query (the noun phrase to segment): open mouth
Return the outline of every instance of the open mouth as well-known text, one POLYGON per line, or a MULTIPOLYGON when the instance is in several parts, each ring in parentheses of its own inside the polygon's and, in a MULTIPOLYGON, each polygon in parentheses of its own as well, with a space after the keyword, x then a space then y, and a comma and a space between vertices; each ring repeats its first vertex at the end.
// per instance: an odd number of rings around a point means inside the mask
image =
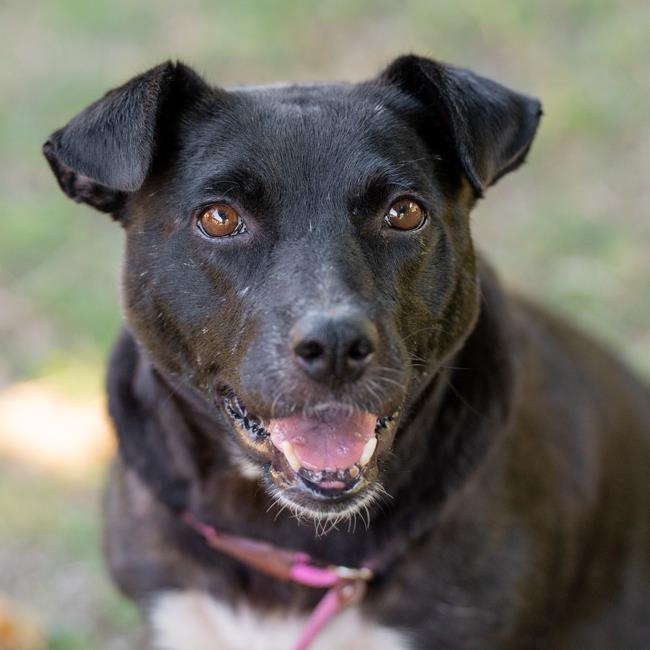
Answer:
POLYGON ((376 460, 383 436, 392 431, 398 415, 397 411, 387 416, 381 417, 365 411, 352 411, 346 407, 333 405, 322 410, 312 417, 299 415, 263 421, 251 413, 234 394, 225 398, 225 409, 232 421, 235 429, 253 455, 268 467, 271 476, 279 487, 301 489, 317 500, 334 500, 355 493, 372 480, 376 471, 376 460))

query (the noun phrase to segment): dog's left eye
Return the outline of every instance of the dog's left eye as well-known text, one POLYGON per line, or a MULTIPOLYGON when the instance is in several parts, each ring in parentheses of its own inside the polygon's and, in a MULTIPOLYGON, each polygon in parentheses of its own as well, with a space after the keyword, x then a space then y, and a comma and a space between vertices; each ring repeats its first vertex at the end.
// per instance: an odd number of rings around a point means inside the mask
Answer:
POLYGON ((206 236, 214 238, 233 236, 244 232, 246 229, 245 225, 239 214, 231 207, 225 204, 220 203, 216 203, 203 210, 203 212, 199 215, 197 223, 199 228, 206 236))
POLYGON ((427 211, 415 201, 408 198, 403 198, 394 202, 387 211, 384 216, 385 223, 391 228, 404 231, 417 229, 423 225, 427 217, 427 211))

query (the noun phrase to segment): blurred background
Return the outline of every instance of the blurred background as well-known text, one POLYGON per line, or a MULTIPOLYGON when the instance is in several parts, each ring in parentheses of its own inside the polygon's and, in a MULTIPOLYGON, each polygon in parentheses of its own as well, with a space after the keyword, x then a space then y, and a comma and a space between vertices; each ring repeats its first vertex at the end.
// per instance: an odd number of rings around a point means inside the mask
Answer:
POLYGON ((0 0, 0 333, 0 621, 4 595, 30 613, 46 629, 49 649, 135 648, 138 640, 137 618, 131 606, 117 597, 103 571, 99 510, 101 482, 113 445, 104 415, 103 374, 107 353, 120 323, 118 284, 122 233, 108 217, 72 203, 61 194, 39 151, 44 138, 106 90, 166 58, 181 58, 216 84, 262 83, 280 80, 359 80, 375 75, 393 56, 411 51, 467 66, 543 99, 545 116, 527 165, 492 189, 473 213, 475 238, 507 283, 570 318, 616 349, 645 379, 650 377, 650 8, 648 0, 557 0, 549 3, 514 0, 362 0, 227 2, 152 0, 93 3, 82 0, 38 1, 0 0))

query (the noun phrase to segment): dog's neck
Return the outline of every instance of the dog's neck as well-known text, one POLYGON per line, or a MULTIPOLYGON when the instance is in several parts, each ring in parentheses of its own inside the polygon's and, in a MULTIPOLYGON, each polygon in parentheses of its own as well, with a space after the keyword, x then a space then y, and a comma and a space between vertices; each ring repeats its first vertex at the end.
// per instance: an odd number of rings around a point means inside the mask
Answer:
MULTIPOLYGON (((476 466, 509 417, 514 372, 509 344, 507 309, 497 284, 489 273, 482 276, 482 303, 479 318, 459 351, 449 360, 412 406, 398 432, 393 457, 385 471, 384 485, 392 498, 369 513, 368 530, 346 535, 345 526, 328 534, 328 560, 354 564, 362 560, 371 545, 379 548, 396 530, 413 536, 431 527, 431 520, 450 494, 476 466), (356 554, 349 539, 355 538, 356 554)), ((116 426, 122 458, 169 508, 178 512, 189 509, 216 526, 252 537, 266 538, 270 541, 298 540, 305 551, 323 550, 311 525, 300 525, 287 513, 279 514, 257 480, 245 477, 231 458, 227 419, 191 390, 155 369, 126 329, 118 342, 109 370, 110 410, 116 426)))

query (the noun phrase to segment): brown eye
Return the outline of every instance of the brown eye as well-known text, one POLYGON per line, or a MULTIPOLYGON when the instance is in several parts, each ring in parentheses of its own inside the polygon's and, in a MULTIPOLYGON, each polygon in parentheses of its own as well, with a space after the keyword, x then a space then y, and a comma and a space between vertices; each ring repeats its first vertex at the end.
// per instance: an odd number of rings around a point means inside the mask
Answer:
POLYGON ((231 207, 225 204, 218 203, 210 206, 201 213, 198 220, 199 227, 205 235, 216 238, 236 235, 245 230, 245 226, 238 213, 231 207))
POLYGON ((410 199, 400 199, 393 203, 385 215, 384 219, 388 226, 395 229, 407 231, 408 230, 414 230, 422 226, 426 219, 427 213, 418 203, 410 199))

